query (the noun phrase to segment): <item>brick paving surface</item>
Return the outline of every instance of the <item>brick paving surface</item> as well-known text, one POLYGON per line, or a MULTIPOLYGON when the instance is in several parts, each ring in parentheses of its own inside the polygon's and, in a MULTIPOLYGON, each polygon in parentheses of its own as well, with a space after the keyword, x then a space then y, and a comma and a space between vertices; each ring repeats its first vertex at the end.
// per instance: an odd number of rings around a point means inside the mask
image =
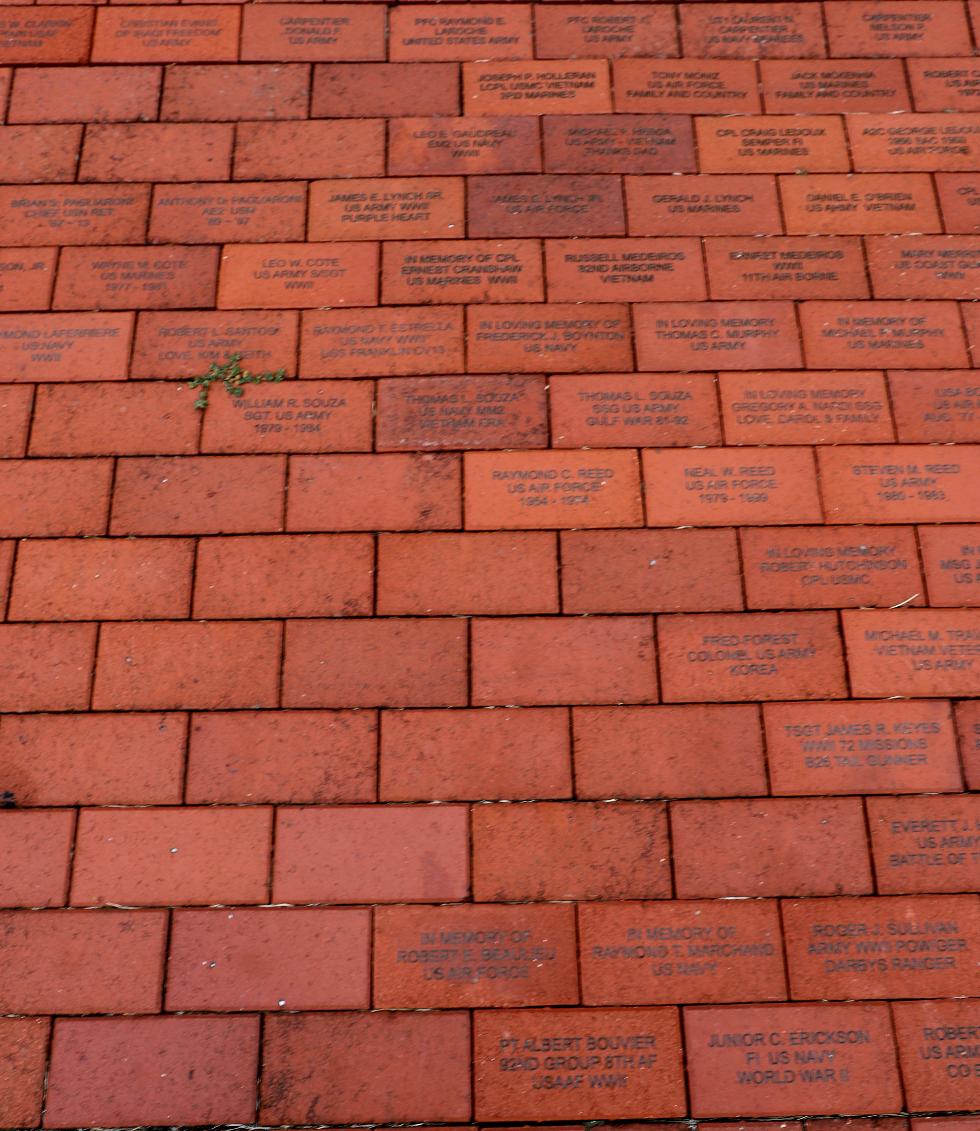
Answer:
POLYGON ((705 1121, 712 1131, 743 1131, 766 1119, 782 1131, 979 1131, 980 1121, 980 671, 980 4, 975 0, 488 2, 0 3, 0 1128, 423 1125, 579 1128, 592 1121, 705 1121), (237 355, 254 371, 283 377, 195 405, 191 380, 237 355))

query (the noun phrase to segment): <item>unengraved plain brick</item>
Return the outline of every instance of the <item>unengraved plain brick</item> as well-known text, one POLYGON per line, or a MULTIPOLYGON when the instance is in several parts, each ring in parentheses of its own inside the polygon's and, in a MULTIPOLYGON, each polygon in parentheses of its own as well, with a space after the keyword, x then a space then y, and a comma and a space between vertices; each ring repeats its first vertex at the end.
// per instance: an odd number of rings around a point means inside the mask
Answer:
POLYGON ((43 810, 12 811, 0 810, 0 848, 7 866, 0 878, 0 907, 57 907, 65 903, 74 831, 74 816, 71 810, 43 810))
MULTIPOLYGON (((384 173, 384 149, 385 123, 380 120, 362 120, 351 121, 328 121, 241 122, 236 128, 235 175, 237 179, 274 180, 292 178, 335 178, 367 176, 384 173)), ((320 238, 315 231, 310 231, 311 238, 320 238)))
POLYGON ((20 184, 66 182, 73 181, 82 139, 82 127, 77 125, 12 126, 0 127, 0 178, 3 182, 20 184))
POLYGON ((178 66, 168 67, 165 76, 160 115, 161 121, 227 121, 305 118, 309 87, 309 67, 300 64, 272 65, 256 64, 215 66, 213 61, 206 65, 178 66))
POLYGON ((161 80, 161 68, 152 66, 76 67, 71 69, 31 67, 18 69, 15 77, 7 120, 14 123, 102 122, 145 121, 156 117, 161 80))
MULTIPOLYGON (((79 170, 79 181, 130 182, 168 182, 218 180, 226 178, 230 173, 234 126, 218 123, 187 124, 167 123, 141 123, 130 125, 92 125, 87 130, 79 170)), ((64 129, 73 129, 81 127, 56 127, 64 129)))
POLYGON ((53 536, 84 536, 104 533, 112 466, 112 460, 76 460, 72 462, 71 489, 66 486, 63 461, 34 459, 30 460, 5 460, 0 463, 0 536, 48 537, 53 536))
POLYGON ((97 626, 92 624, 9 624, 0 628, 0 711, 13 712, 84 710, 88 705, 97 626))
MULTIPOLYGON (((425 115, 453 115, 459 113, 459 67, 452 63, 327 63, 314 67, 311 115, 315 118, 384 118, 425 115)), ((363 169, 362 174, 369 174, 371 170, 363 169)))
POLYGON ((0 1092, 4 1097, 6 1108, 2 1118, 8 1127, 26 1126, 40 1123, 50 1023, 49 1018, 1 1018, 0 1023, 0 1092))

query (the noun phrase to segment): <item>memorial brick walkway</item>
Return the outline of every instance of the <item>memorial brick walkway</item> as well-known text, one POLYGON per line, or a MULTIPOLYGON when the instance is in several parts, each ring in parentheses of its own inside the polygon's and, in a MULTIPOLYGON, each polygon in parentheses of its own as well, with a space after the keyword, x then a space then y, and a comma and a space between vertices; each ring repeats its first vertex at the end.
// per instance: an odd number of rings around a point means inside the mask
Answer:
POLYGON ((0 1127, 95 1128, 402 1124, 578 1128, 595 1121, 728 1131, 979 1131, 980 1114, 980 416, 980 1, 918 0, 728 3, 14 3, 0 6, 0 1091, 0 1127), (232 395, 216 381, 202 410, 190 381, 237 356, 257 374, 285 373, 232 395))

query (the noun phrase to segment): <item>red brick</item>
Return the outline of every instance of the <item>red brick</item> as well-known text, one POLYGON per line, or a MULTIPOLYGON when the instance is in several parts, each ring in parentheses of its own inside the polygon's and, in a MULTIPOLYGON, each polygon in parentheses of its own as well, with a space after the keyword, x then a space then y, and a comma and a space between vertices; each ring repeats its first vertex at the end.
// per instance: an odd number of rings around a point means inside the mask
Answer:
POLYGON ((82 127, 75 125, 0 126, 0 178, 3 182, 23 184, 36 183, 69 182, 74 180, 82 136, 82 127))
POLYGON ((522 60, 518 63, 507 65, 497 62, 466 62, 462 66, 463 89, 463 107, 466 114, 479 116, 503 114, 536 116, 565 113, 578 114, 594 114, 612 110, 609 68, 606 59, 587 59, 563 60, 559 63, 546 60, 522 60))
POLYGON ((179 803, 181 796, 186 723, 183 716, 162 714, 69 714, 6 716, 0 723, 0 760, 4 768, 4 788, 12 793, 17 806, 74 805, 135 805, 179 803))
POLYGON ((624 181, 630 234, 652 236, 677 235, 754 235, 761 231, 777 233, 783 229, 776 189, 776 178, 769 175, 715 175, 699 174, 691 176, 626 177, 624 181))
MULTIPOLYGON (((641 111, 653 108, 662 113, 675 114, 719 113, 731 111, 757 113, 762 109, 758 89, 755 63, 748 61, 707 62, 688 59, 671 60, 662 58, 659 52, 643 53, 656 55, 654 59, 620 59, 613 64, 616 111, 641 111)), ((655 16, 668 15, 669 9, 655 7, 652 11, 655 16)))
POLYGON ((647 506, 647 524, 653 526, 789 525, 823 521, 811 451, 801 448, 717 448, 696 450, 652 449, 642 452, 647 506))
POLYGON ((13 248, 0 248, 0 311, 27 311, 46 310, 49 306, 55 275, 55 268, 58 252, 56 248, 32 248, 26 251, 13 248))
POLYGON ((514 1119, 616 1119, 682 1115, 686 1109, 683 1069, 677 1009, 662 1008, 635 1010, 592 1009, 479 1012, 474 1015, 475 1104, 477 1118, 482 1121, 514 1119), (526 1055, 528 1049, 546 1051, 550 1046, 568 1050, 567 1057, 526 1055), (609 1049, 641 1049, 635 1056, 602 1051, 609 1049), (629 1064, 629 1072, 602 1073, 603 1067, 623 1067, 629 1064), (551 1060, 564 1062, 557 1073, 550 1070, 551 1060), (589 1081, 615 1079, 608 1087, 589 1081), (554 1080, 569 1081, 561 1087, 545 1082, 554 1080))
POLYGON ((0 603, 5 609, 8 597, 10 583, 12 575, 14 555, 16 544, 13 540, 6 541, 0 541, 0 603))
MULTIPOLYGON (((945 231, 975 234, 978 224, 976 208, 980 208, 980 195, 974 174, 938 173, 935 177, 936 188, 943 214, 945 231)), ((937 226, 929 230, 939 230, 937 226)))
POLYGON ((87 128, 78 177, 80 181, 128 182, 132 181, 193 182, 228 178, 231 167, 233 126, 221 123, 140 123, 129 125, 94 125, 87 128))
POLYGON ((467 1120, 471 1109, 470 1074, 470 1019, 465 1012, 433 1013, 389 1012, 342 1013, 272 1017, 266 1021, 260 1119, 264 1122, 389 1122, 402 1119, 449 1121, 467 1120), (388 1066, 384 1088, 377 1087, 379 1067, 388 1066))
MULTIPOLYGON (((980 860, 975 849, 980 822, 980 796, 942 796, 868 798, 868 821, 879 891, 886 893, 928 892, 975 893, 980 883, 980 860)), ((936 988, 937 995, 955 996, 978 991, 970 988, 971 973, 960 966, 956 985, 946 991, 936 988)), ((942 940, 932 939, 929 947, 923 941, 921 949, 931 954, 956 951, 956 947, 943 945, 942 940)), ((964 918, 971 921, 975 911, 971 899, 966 909, 960 909, 964 918)), ((899 989, 895 997, 913 996, 904 989, 899 989)), ((946 788, 959 789, 956 782, 946 788)), ((950 917, 945 911, 940 918, 950 917)))
POLYGON ((830 56, 935 56, 949 54, 970 54, 972 47, 966 14, 962 5, 938 3, 934 0, 835 0, 825 9, 830 56))
POLYGON ((763 742, 756 706, 702 704, 694 706, 574 708, 573 715, 576 796, 587 798, 705 797, 763 793, 767 791, 763 742))
POLYGON ((318 62, 357 60, 384 60, 386 9, 382 4, 335 4, 323 9, 311 8, 305 4, 277 4, 243 8, 241 60, 301 60, 318 62))
POLYGON ((432 177, 320 181, 310 185, 309 234, 311 239, 332 240, 428 238, 462 239, 465 235, 463 182, 461 178, 432 177))
POLYGON ((980 357, 980 320, 978 316, 976 304, 972 303, 961 303, 960 309, 968 341, 968 350, 972 357, 980 357))
POLYGON ((786 699, 817 699, 847 694, 840 640, 834 613, 805 612, 796 614, 756 613, 658 617, 657 629, 663 697, 667 701, 738 701, 786 699))
POLYGON ((906 793, 960 790, 961 784, 956 745, 948 704, 928 701, 904 702, 891 700, 877 703, 855 703, 767 704, 763 709, 772 792, 778 795, 815 795, 831 793, 906 793))
POLYGON ((376 244, 354 243, 283 243, 226 245, 222 254, 220 283, 217 304, 221 308, 274 308, 356 306, 371 306, 377 303, 378 248, 376 244))
POLYGON ((266 901, 272 810, 264 808, 85 809, 80 813, 71 897, 75 904, 166 904, 261 903, 266 901))
POLYGON ((669 297, 673 300, 707 298, 699 241, 692 239, 631 239, 547 240, 545 244, 549 300, 563 302, 588 302, 593 300, 648 301, 669 297))
POLYGON ((786 369, 802 365, 801 350, 793 303, 783 302, 683 303, 649 303, 636 305, 633 312, 637 342, 638 368, 648 370, 699 370, 714 363, 732 369, 786 369))
POLYGON ((980 447, 962 446, 953 451, 925 445, 835 447, 818 449, 821 483, 828 520, 843 522, 898 522, 975 521, 980 519, 980 502, 974 489, 980 474, 980 447))
POLYGON ((555 798, 569 797, 572 789, 567 714, 558 708, 527 709, 496 708, 487 710, 387 711, 381 717, 380 796, 383 801, 484 800, 555 798))
POLYGON ((92 306, 102 309, 168 309, 186 307, 205 307, 213 305, 218 269, 218 249, 212 247, 172 246, 134 249, 128 247, 66 248, 61 253, 53 307, 62 310, 85 310, 92 306))
POLYGON ((47 245, 98 244, 111 240, 117 243, 143 243, 149 204, 149 186, 142 185, 129 187, 72 185, 59 186, 51 185, 32 191, 17 187, 0 187, 0 242, 12 246, 43 247, 47 245))
MULTIPOLYGON (((460 111, 459 67, 451 63, 394 63, 343 63, 318 65, 314 67, 311 113, 313 117, 343 118, 348 117, 413 117, 419 115, 456 115, 460 111)), ((360 173, 382 172, 361 168, 360 173)))
POLYGON ((458 373, 463 371, 463 308, 448 306, 422 306, 382 310, 320 311, 304 314, 299 375, 303 377, 327 377, 404 376, 419 374, 458 373))
POLYGON ((846 643, 852 693, 857 699, 881 696, 955 696, 970 697, 980 695, 980 611, 948 609, 898 609, 843 612, 843 630, 846 643))
POLYGON ((7 865, 4 875, 0 879, 0 907, 47 907, 63 905, 66 900, 74 831, 74 814, 72 810, 0 811, 0 847, 7 865))
POLYGON ((259 182, 230 185, 193 184, 178 188, 159 188, 155 191, 150 224, 150 241, 157 242, 216 243, 227 240, 239 243, 301 239, 305 230, 306 194, 304 185, 286 182, 268 183, 259 182))
POLYGON ((369 802, 375 799, 375 777, 377 724, 373 712, 263 711, 255 712, 203 713, 195 715, 190 735, 186 799, 192 804, 369 802))
POLYGON ((380 535, 378 550, 378 613, 386 615, 534 614, 558 612, 556 543, 554 534, 545 532, 495 533, 394 534, 380 535))
POLYGON ((379 455, 297 456, 292 461, 286 528, 293 531, 356 530, 406 530, 451 529, 459 525, 461 498, 460 468, 457 455, 396 453, 379 455))
POLYGON ((980 152, 980 114, 963 113, 951 117, 945 114, 914 113, 897 116, 890 114, 876 114, 849 116, 847 125, 854 165, 858 171, 969 171, 975 168, 980 152))
POLYGON ((980 1103, 980 1060, 972 1043, 977 1000, 897 1002, 891 1006, 905 1087, 907 1109, 911 1111, 960 1110, 975 1109, 980 1103))
POLYGON ((468 896, 467 810, 465 806, 347 806, 281 809, 277 823, 273 902, 394 903, 460 900, 468 896))
POLYGON ((150 11, 135 13, 128 7, 103 7, 97 11, 91 58, 93 62, 104 63, 159 62, 168 64, 195 61, 210 62, 231 61, 237 59, 240 17, 238 5, 225 6, 181 4, 177 5, 157 5, 150 11))
POLYGON ((496 236, 597 236, 624 235, 625 227, 621 189, 618 177, 549 175, 524 177, 481 177, 469 182, 470 235, 496 236))
POLYGON ((310 85, 309 67, 302 64, 268 65, 249 63, 245 64, 172 66, 167 68, 159 117, 165 121, 210 121, 216 118, 225 121, 306 119, 310 85))
POLYGON ((561 534, 561 546, 563 611, 576 613, 632 613, 670 611, 740 610, 743 606, 737 546, 733 530, 621 531, 572 531, 561 534))
MULTIPOLYGON (((274 180, 292 178, 337 177, 341 178, 383 172, 385 151, 385 122, 374 120, 359 120, 355 122, 321 121, 243 122, 236 127, 235 178, 242 179, 274 180)), ((324 233, 310 232, 312 238, 335 238, 324 233)), ((348 238, 344 232, 337 238, 348 238)))
MULTIPOLYGON (((978 80, 980 76, 971 58, 950 58, 910 59, 908 63, 910 83, 917 111, 938 112, 953 110, 970 111, 977 107, 978 80)), ((963 54, 970 53, 968 46, 963 54)), ((947 54, 944 49, 941 54, 947 54)))
POLYGON ((878 60, 848 58, 829 61, 767 60, 761 62, 761 84, 767 112, 774 113, 784 112, 810 114, 829 112, 891 112, 911 109, 903 65, 900 60, 889 58, 878 60))
POLYGON ((666 808, 661 802, 567 803, 554 802, 516 805, 479 805, 473 808, 473 893, 476 900, 658 899, 670 896, 671 886, 668 856, 666 808))
POLYGON ((532 55, 531 4, 503 4, 483 5, 476 11, 468 4, 440 4, 416 4, 391 9, 389 37, 389 55, 392 60, 407 61, 439 61, 505 59, 529 59, 532 55))
POLYGON ((697 1116, 732 1116, 771 1117, 803 1111, 815 1114, 833 1114, 844 1110, 858 1114, 900 1110, 902 1093, 888 1008, 885 1004, 848 1003, 685 1009, 684 1016, 692 1112, 697 1116), (833 1049, 832 1067, 828 1067, 827 1050, 816 1051, 811 1044, 827 1038, 817 1034, 848 1033, 847 1043, 833 1049))
POLYGON ((980 704, 973 702, 963 702, 955 705, 956 722, 959 733, 965 777, 968 788, 976 790, 980 781, 980 704))
POLYGON ((552 4, 535 6, 535 37, 537 58, 566 60, 599 55, 607 59, 637 55, 655 57, 659 60, 678 53, 675 14, 670 8, 637 3, 629 4, 623 3, 611 8, 603 4, 552 4))
POLYGON ((866 238, 869 272, 876 297, 907 299, 968 299, 980 297, 980 237, 956 236, 932 237, 926 236, 878 237, 866 238))
POLYGON ((353 620, 293 621, 287 625, 282 701, 287 707, 434 706, 456 706, 466 703, 466 623, 450 619, 430 620, 353 620))
POLYGON ((369 910, 246 908, 231 910, 183 910, 175 911, 168 966, 167 1009, 190 1010, 363 1009, 369 1006, 371 915, 369 910))
POLYGON ((866 607, 925 603, 914 531, 904 527, 855 528, 817 526, 779 530, 744 529, 741 536, 747 604, 751 608, 765 609, 866 607))
POLYGON ((194 616, 203 618, 232 617, 358 616, 372 613, 374 548, 371 538, 365 535, 278 535, 231 538, 212 538, 200 540, 195 572, 194 616))
POLYGON ((681 7, 681 34, 684 55, 695 57, 749 58, 809 58, 825 56, 822 20, 820 6, 814 3, 767 3, 703 3, 681 7))
POLYGON ((901 442, 980 442, 980 385, 975 370, 929 370, 909 371, 893 370, 887 374, 898 438, 901 442))
POLYGON ((8 620, 53 620, 147 619, 188 616, 194 547, 190 541, 175 539, 130 540, 89 538, 48 541, 27 540, 20 545, 8 620))
POLYGON ((706 265, 712 299, 769 299, 867 298, 869 294, 862 243, 857 237, 790 237, 771 236, 763 241, 753 238, 719 238, 705 240, 706 265))
POLYGON ((65 466, 60 460, 0 460, 0 536, 78 536, 104 533, 112 468, 110 460, 75 460, 71 466, 71 490, 66 489, 65 466))
POLYGON ((691 118, 687 115, 647 114, 621 114, 551 115, 543 119, 544 168, 549 173, 626 173, 630 174, 692 172, 696 169, 691 118))
MULTIPOLYGON (((524 173, 532 173, 542 170, 538 123, 527 118, 508 116, 486 119, 439 117, 408 117, 391 119, 388 129, 388 168, 394 175, 524 173)), ((484 234, 473 231, 471 235, 484 234)))
POLYGON ((59 1019, 54 1037, 44 1126, 59 1127, 134 1124, 144 1121, 191 1124, 251 1121, 254 1115, 260 1020, 256 1017, 181 1017, 59 1019))
POLYGON ((75 67, 70 70, 60 67, 32 67, 16 71, 7 118, 10 123, 30 123, 147 121, 156 118, 161 79, 161 68, 151 66, 75 67))
MULTIPOLYGON (((861 801, 856 798, 822 799, 764 798, 755 800, 679 801, 671 804, 671 824, 677 894, 682 898, 705 897, 815 896, 868 893, 873 885, 861 801)), ((720 1110, 709 1114, 734 1114, 720 1110)))
POLYGON ((467 366, 471 372, 492 373, 507 369, 518 372, 537 372, 543 368, 551 372, 595 372, 607 369, 622 370, 632 366, 632 348, 628 308, 625 304, 605 303, 551 303, 535 305, 500 305, 491 311, 476 306, 467 310, 467 366))
POLYGON ((382 908, 376 910, 373 950, 375 1008, 410 1009, 528 1005, 573 1005, 579 1003, 575 913, 571 906, 506 906, 490 905, 382 908), (430 946, 437 939, 439 950, 430 946))
POLYGON ((266 456, 204 456, 167 459, 122 459, 117 468, 111 528, 112 534, 145 534, 238 533, 273 531, 281 528, 285 467, 282 457, 266 456))
POLYGON ((581 940, 583 1000, 589 1005, 645 1005, 651 1002, 691 1003, 716 1003, 732 1001, 778 1001, 786 998, 779 915, 775 901, 673 902, 633 904, 584 904, 578 909, 581 940), (703 961, 706 955, 719 955, 716 960, 703 961))
POLYGON ((710 374, 637 375, 629 374, 573 375, 552 377, 549 382, 552 440, 553 447, 632 447, 645 445, 680 446, 721 443, 721 436, 714 376, 710 374))
POLYGON ((769 172, 777 173, 846 171, 849 167, 847 147, 841 118, 836 116, 768 115, 733 119, 728 117, 705 117, 696 119, 700 166, 707 173, 769 172))
POLYGON ((810 370, 804 374, 789 372, 720 373, 720 397, 727 441, 734 444, 888 442, 893 438, 886 388, 882 372, 873 370, 841 373, 810 370))
MULTIPOLYGON (((273 312, 252 310, 246 315, 213 311, 199 312, 144 312, 139 315, 132 361, 132 377, 137 378, 161 378, 178 379, 202 375, 211 364, 224 364, 231 354, 239 353, 245 367, 257 371, 267 371, 282 368, 294 373, 296 365, 298 330, 298 318, 295 312, 273 312)), ((220 413, 220 400, 223 395, 219 390, 211 400, 209 413, 220 413)))
POLYGON ((27 386, 0 386, 0 457, 20 457, 25 455, 30 425, 34 394, 34 390, 27 386))
POLYGON ((521 448, 541 448, 547 445, 547 395, 544 377, 529 375, 503 376, 397 378, 378 382, 375 445, 378 450, 414 450, 521 448))
POLYGON ((50 1025, 49 1018, 1 1018, 0 1023, 0 1091, 4 1096, 6 1110, 1 1118, 10 1128, 40 1123, 50 1025))
POLYGON ((391 242, 384 245, 384 259, 382 277, 382 299, 387 304, 409 302, 531 302, 544 300, 544 286, 540 247, 535 240, 487 241, 466 240, 429 241, 391 242))
POLYGON ((160 1008, 168 915, 163 911, 55 910, 46 912, 0 912, 4 938, 4 963, 0 989, 0 1001, 5 1012, 74 1014, 94 1012, 152 1013, 160 1008))
POLYGON ((642 517, 636 457, 632 451, 600 450, 588 453, 541 452, 469 453, 464 456, 467 488, 466 525, 469 529, 508 529, 622 526, 640 526, 642 517))
POLYGON ((37 14, 29 13, 23 15, 9 9, 0 19, 0 64, 79 64, 87 61, 93 22, 93 11, 71 6, 52 6, 37 14))
POLYGON ((957 306, 952 302, 928 302, 877 301, 858 304, 843 302, 803 302, 799 310, 808 363, 820 368, 865 368, 870 360, 878 366, 928 368, 961 367, 967 364, 967 352, 957 306))
POLYGON ((925 573, 929 590, 929 605, 951 607, 980 606, 980 527, 974 526, 922 526, 918 531, 925 573))

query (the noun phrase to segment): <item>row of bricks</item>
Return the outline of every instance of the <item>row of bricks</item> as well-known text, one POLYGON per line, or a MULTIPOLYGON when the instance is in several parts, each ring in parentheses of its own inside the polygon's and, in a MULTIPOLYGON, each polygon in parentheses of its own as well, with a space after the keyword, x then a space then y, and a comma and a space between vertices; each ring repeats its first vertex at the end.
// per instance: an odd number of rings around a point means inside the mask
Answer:
MULTIPOLYGON (((545 449, 592 448, 776 445, 903 444, 980 442, 980 380, 974 370, 875 371, 811 371, 698 374, 613 374, 408 377, 368 381, 283 381, 271 390, 230 398, 216 393, 204 414, 189 412, 190 395, 183 383, 120 382, 0 386, 0 458, 65 456, 330 453, 545 449)), ((285 338, 295 319, 273 321, 273 315, 256 328, 285 338)), ((163 336, 151 336, 157 351, 174 352, 163 336)), ((143 364, 139 337, 134 367, 143 364)), ((170 319, 155 322, 164 334, 170 319)), ((201 373, 212 363, 201 358, 201 373)))
MULTIPOLYGON (((432 303, 642 302, 723 300, 972 299, 980 297, 980 236, 851 236, 707 238, 699 239, 470 240, 375 242, 238 242, 221 247, 188 245, 67 247, 35 247, 27 254, 0 247, 0 268, 11 272, 0 290, 0 309, 28 311, 143 309, 285 309, 432 303)), ((180 195, 164 189, 150 223, 156 224, 162 212, 167 239, 190 237, 191 243, 214 243, 222 234, 209 230, 211 201, 229 199, 228 189, 211 187, 186 209, 172 207, 180 195)), ((255 206, 247 222, 261 239, 302 239, 305 221, 303 191, 272 189, 272 194, 290 201, 265 213, 255 206)), ((29 246, 48 242, 59 233, 28 223, 10 243, 29 246)), ((143 241, 146 208, 131 211, 133 241, 143 241)), ((0 236, 12 236, 20 209, 11 209, 9 230, 0 236)), ((225 226, 235 227, 235 205, 230 205, 225 226)), ((105 217, 106 228, 118 221, 105 217)))
MULTIPOLYGON (((738 705, 479 709, 372 711, 249 711, 184 714, 94 713, 0 717, 0 771, 6 804, 20 806, 223 804, 314 804, 425 801, 728 797, 761 795, 940 794, 980 788, 980 703, 932 700, 762 704, 738 705)), ((977 796, 869 799, 869 812, 878 845, 879 891, 956 891, 974 880, 975 854, 958 865, 919 844, 920 837, 976 829, 977 796)), ((26 844, 36 839, 18 831, 26 844)))
POLYGON ((832 612, 680 614, 658 615, 655 649, 653 616, 587 616, 503 618, 409 618, 266 621, 176 621, 1 625, 0 709, 7 711, 217 709, 267 707, 397 707, 597 705, 664 703, 838 699, 851 692, 856 698, 976 696, 980 690, 980 610, 907 609, 832 612), (842 617, 847 667, 837 617, 842 617))
MULTIPOLYGON (((70 1018, 48 1019, 0 1019, 0 1047, 13 1067, 12 1113, 36 1125, 45 1088, 44 1128, 161 1124, 289 1125, 482 1120, 600 1120, 696 1117, 776 1117, 803 1113, 970 1110, 980 1106, 975 1039, 977 999, 907 1002, 622 1009, 571 1008, 465 1012, 345 1012, 275 1016, 233 1016, 70 1018), (685 1047, 690 1083, 690 1102, 684 1088, 685 1047)), ((904 1118, 810 1120, 807 1131, 905 1131, 904 1118)), ((977 1118, 911 1119, 913 1131, 975 1131, 977 1118)), ((764 1131, 773 1124, 705 1123, 719 1131, 764 1131)), ((687 1123, 659 1123, 654 1131, 680 1131, 687 1123)), ((803 1123, 783 1123, 783 1131, 802 1131, 803 1123)))
POLYGON ((252 908, 185 910, 168 911, 62 910, 0 912, 4 949, 0 1002, 4 1014, 57 1015, 189 1011, 495 1008, 530 1006, 706 1004, 825 1000, 966 997, 980 994, 980 901, 973 895, 772 900, 666 901, 641 903, 477 904, 336 909, 252 908), (70 966, 77 975, 66 985, 61 972, 70 966))
MULTIPOLYGON (((42 19, 24 20, 16 12, 0 21, 0 63, 43 64, 180 62, 381 60, 414 61, 465 60, 522 60, 534 54, 568 64, 564 74, 550 62, 539 69, 551 78, 542 91, 575 92, 583 67, 576 59, 594 54, 743 58, 875 57, 973 55, 967 5, 960 0, 827 0, 799 3, 640 5, 533 5, 524 3, 481 5, 478 19, 469 4, 412 4, 389 8, 382 3, 331 4, 318 11, 297 3, 262 6, 157 4, 136 14, 129 6, 50 6, 42 19)), ((980 8, 971 4, 975 30, 980 34, 980 8)))
POLYGON ((659 613, 912 606, 967 607, 980 605, 980 525, 924 527, 880 527, 858 530, 848 527, 752 528, 707 530, 562 532, 521 532, 381 534, 376 543, 370 534, 279 535, 224 538, 89 538, 0 542, 0 621, 9 586, 8 621, 97 621, 364 616, 542 615, 558 613, 659 613))
MULTIPOLYGON (((0 907, 125 905, 444 903, 472 898, 479 902, 678 899, 863 895, 880 893, 974 892, 980 870, 980 816, 977 797, 932 795, 923 797, 826 797, 656 801, 560 802, 294 807, 201 807, 84 809, 0 811, 5 856, 12 864, 0 881, 0 907)), ((38 1011, 36 995, 49 985, 58 997, 39 1011, 62 1012, 66 996, 63 981, 40 972, 29 997, 14 998, 26 981, 10 967, 9 932, 3 932, 7 993, 0 993, 4 1013, 38 1011)), ((979 945, 977 906, 941 913, 930 899, 924 922, 952 917, 959 930, 916 929, 908 935, 968 935, 971 948, 979 945)), ((960 993, 977 992, 975 951, 955 970, 943 962, 922 968, 959 979, 960 993)), ((909 988, 891 986, 875 994, 867 978, 860 994, 906 996, 909 988)), ((154 998, 139 1006, 115 1003, 100 1010, 157 1009, 154 998)), ((861 952, 814 948, 809 954, 861 957, 861 952)), ((858 937, 859 931, 825 931, 825 938, 858 937)), ((822 909, 829 922, 846 918, 841 910, 822 909)), ((920 947, 934 956, 962 948, 920 947)), ((869 974, 843 965, 837 974, 869 974)), ((120 994, 132 992, 132 982, 118 983, 120 994)), ((26 958, 35 961, 39 948, 28 946, 26 958)), ((84 978, 77 992, 92 988, 92 979, 84 978)), ((72 919, 53 919, 70 932, 72 919)), ((914 919, 909 907, 897 918, 914 919)))

